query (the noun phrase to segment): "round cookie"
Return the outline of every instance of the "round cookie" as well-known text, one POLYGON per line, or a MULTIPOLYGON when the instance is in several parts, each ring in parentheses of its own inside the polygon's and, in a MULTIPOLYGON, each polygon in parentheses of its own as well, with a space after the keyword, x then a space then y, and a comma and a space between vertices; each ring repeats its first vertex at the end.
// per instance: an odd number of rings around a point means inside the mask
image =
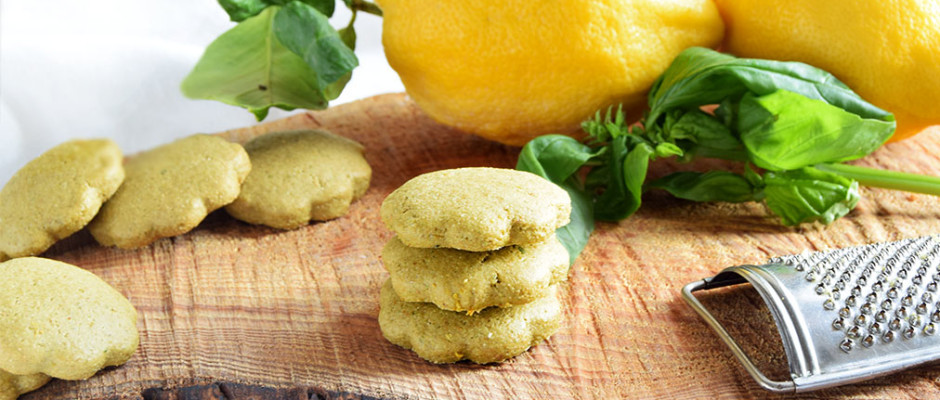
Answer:
POLYGON ((28 257, 15 259, 0 264, 0 369, 15 375, 30 375, 39 373, 62 379, 87 379, 104 367, 123 364, 134 354, 140 342, 136 326, 137 312, 126 298, 94 274, 69 264, 47 259, 28 257))
POLYGON ((546 241, 527 245, 516 245, 489 252, 470 252, 445 248, 435 249, 425 249, 406 246, 395 236, 384 247, 382 255, 383 262, 390 275, 390 280, 396 292, 402 300, 409 302, 431 302, 441 309, 473 313, 491 306, 505 307, 524 304, 547 295, 553 285, 567 279, 569 257, 565 248, 553 234, 546 241))
POLYGON ((395 292, 390 282, 386 282, 381 291, 379 318, 379 324, 385 338, 394 344, 414 351, 421 357, 433 363, 450 363, 465 359, 481 364, 502 361, 520 354, 550 336, 560 328, 562 317, 561 305, 553 289, 548 295, 527 304, 506 308, 489 308, 473 315, 457 312, 442 310, 429 303, 412 303, 403 301, 395 292))
POLYGON ((43 386, 52 379, 48 376, 40 373, 27 375, 14 375, 0 369, 0 400, 15 400, 18 396, 35 390, 43 386))
POLYGON ((346 215, 351 202, 361 197, 368 188, 371 177, 371 168, 363 156, 363 148, 359 143, 324 131, 308 130, 271 133, 257 137, 244 145, 251 160, 252 169, 242 186, 240 195, 234 202, 226 207, 226 211, 235 218, 253 224, 260 224, 282 229, 294 229, 306 224, 312 220, 323 221, 346 215))
POLYGON ((571 210, 570 198, 564 190, 549 181, 531 173, 507 169, 487 168, 463 168, 432 172, 415 177, 391 193, 381 205, 381 219, 407 246, 425 248, 445 247, 477 252, 494 250, 514 244, 526 244, 543 241, 558 228, 568 223, 571 210))
POLYGON ((0 260, 41 254, 56 242, 80 230, 92 220, 104 202, 113 195, 124 179, 121 151, 113 141, 105 139, 92 140, 74 140, 59 145, 47 151, 21 168, 0 191, 0 260))
POLYGON ((187 137, 140 154, 130 159, 125 166, 126 176, 124 182, 115 194, 102 208, 99 214, 89 225, 89 231, 101 245, 128 248, 145 246, 161 238, 184 234, 194 228, 211 212, 230 203, 238 196, 241 184, 251 169, 249 158, 242 146, 217 137, 199 134, 187 137))

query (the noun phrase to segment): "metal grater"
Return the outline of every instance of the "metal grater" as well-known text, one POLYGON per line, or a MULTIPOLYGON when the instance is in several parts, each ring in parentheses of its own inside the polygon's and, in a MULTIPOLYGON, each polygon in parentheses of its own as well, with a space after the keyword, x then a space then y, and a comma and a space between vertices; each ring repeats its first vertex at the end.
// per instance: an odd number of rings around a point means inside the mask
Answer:
POLYGON ((683 288, 683 297, 706 321, 729 347, 748 372, 763 388, 777 392, 796 392, 814 390, 869 379, 940 359, 940 256, 940 236, 926 237, 835 250, 771 258, 766 265, 746 265, 727 268, 714 277, 690 283, 683 288), (789 364, 792 381, 771 381, 754 365, 736 342, 691 292, 750 282, 766 303, 778 327, 789 364))

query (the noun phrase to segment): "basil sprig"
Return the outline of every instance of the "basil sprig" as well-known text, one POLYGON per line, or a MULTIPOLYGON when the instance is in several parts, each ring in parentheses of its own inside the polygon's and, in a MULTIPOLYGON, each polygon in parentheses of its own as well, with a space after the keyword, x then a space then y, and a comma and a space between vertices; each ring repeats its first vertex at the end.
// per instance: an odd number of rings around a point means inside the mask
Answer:
POLYGON ((209 45, 198 63, 182 83, 181 90, 186 97, 215 100, 249 109, 259 121, 265 118, 271 106, 287 110, 299 108, 324 110, 330 101, 337 98, 351 77, 352 70, 359 65, 354 53, 356 36, 353 25, 358 11, 381 15, 381 10, 372 3, 361 0, 343 0, 353 13, 351 21, 344 29, 336 30, 328 22, 335 9, 335 0, 219 0, 220 5, 238 25, 224 33, 209 45))
POLYGON ((564 135, 538 136, 523 148, 516 169, 536 173, 564 187, 573 196, 572 224, 557 232, 574 260, 586 244, 596 220, 617 221, 630 216, 640 207, 643 191, 660 188, 679 198, 695 201, 717 201, 732 202, 761 201, 787 225, 818 221, 827 224, 853 210, 859 199, 859 184, 940 195, 940 178, 878 170, 840 164, 869 154, 888 140, 896 128, 893 115, 867 102, 826 71, 801 63, 738 58, 703 48, 690 48, 681 53, 653 86, 648 97, 650 108, 638 125, 630 125, 621 110, 609 109, 581 125, 588 137, 584 143, 564 135), (726 171, 679 172, 646 183, 648 162, 669 156, 686 162, 696 158, 717 158, 745 163, 743 174, 726 171), (718 107, 711 113, 702 111, 705 106, 718 107))

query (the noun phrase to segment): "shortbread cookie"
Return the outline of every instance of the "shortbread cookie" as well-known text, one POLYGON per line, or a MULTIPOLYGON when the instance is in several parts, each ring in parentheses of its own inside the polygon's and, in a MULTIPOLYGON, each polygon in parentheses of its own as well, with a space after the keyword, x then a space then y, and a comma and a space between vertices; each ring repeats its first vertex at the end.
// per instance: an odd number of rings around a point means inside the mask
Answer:
POLYGON ((15 400, 18 396, 35 390, 46 384, 51 378, 44 374, 14 375, 0 369, 0 400, 15 400))
POLYGON ((248 142, 245 146, 251 160, 252 170, 243 184, 238 198, 226 207, 226 211, 235 218, 253 224, 260 224, 282 229, 293 229, 305 225, 311 220, 322 221, 336 218, 346 214, 351 202, 361 197, 368 188, 371 176, 371 168, 363 156, 363 147, 357 142, 323 131, 308 130, 272 133, 260 136, 248 142))
POLYGON ((105 139, 93 140, 74 140, 59 145, 49 150, 20 169, 0 191, 0 261, 12 258, 37 255, 43 252, 56 242, 80 230, 92 220, 104 202, 113 195, 124 179, 121 151, 113 141, 105 139))
POLYGON ((463 168, 433 172, 421 175, 407 182, 388 196, 381 206, 381 216, 386 225, 408 246, 426 248, 444 247, 470 251, 489 251, 516 244, 526 244, 543 241, 558 228, 568 223, 571 209, 570 199, 567 192, 549 181, 531 173, 507 169, 485 168, 463 168))
POLYGON ((42 258, 28 257, 15 259, 0 264, 0 369, 15 375, 45 374, 55 378, 73 380, 89 378, 104 367, 120 365, 127 361, 137 349, 139 341, 136 325, 137 313, 131 304, 124 296, 95 275, 83 269, 64 263, 42 258))
POLYGON ((251 169, 249 158, 242 146, 217 137, 205 135, 194 135, 134 156, 125 165, 126 177, 124 182, 112 198, 102 208, 99 214, 89 226, 89 230, 101 245, 131 248, 145 246, 161 238, 183 234, 194 228, 211 212, 230 203, 238 196, 241 184, 251 169))
POLYGON ((567 279, 569 256, 564 246, 552 234, 547 241, 526 245, 516 245, 489 252, 472 252, 450 249, 427 249, 408 247, 394 236, 383 249, 382 258, 395 291, 405 302, 431 302, 441 309, 472 313, 494 305, 504 307, 524 304, 545 296, 554 284, 567 279))
POLYGON ((502 361, 520 354, 550 336, 560 328, 562 317, 561 305, 556 296, 555 290, 551 290, 548 295, 527 304, 506 308, 488 308, 474 315, 438 309, 434 304, 405 302, 396 294, 390 282, 386 282, 381 291, 379 323, 384 336, 392 343, 414 351, 421 357, 433 363, 444 363, 455 362, 465 359, 482 364, 502 361))

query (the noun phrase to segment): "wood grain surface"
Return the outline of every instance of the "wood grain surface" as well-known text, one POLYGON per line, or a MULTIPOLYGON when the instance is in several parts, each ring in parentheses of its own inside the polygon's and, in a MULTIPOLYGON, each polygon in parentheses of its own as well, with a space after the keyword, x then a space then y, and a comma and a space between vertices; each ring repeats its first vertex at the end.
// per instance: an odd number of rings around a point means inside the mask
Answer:
MULTIPOLYGON (((433 365, 383 339, 377 323, 379 289, 387 276, 378 255, 391 234, 379 220, 379 205, 387 194, 415 175, 440 169, 471 166, 513 167, 519 149, 493 143, 440 126, 428 118, 403 94, 391 94, 225 133, 225 137, 240 142, 276 130, 322 127, 363 143, 374 172, 372 187, 345 217, 288 232, 244 224, 216 211, 191 233, 131 251, 99 247, 84 230, 54 247, 45 256, 77 264, 97 274, 127 296, 139 311, 140 349, 128 363, 81 382, 55 381, 22 399, 80 398, 179 399, 460 398, 710 398, 771 397, 754 383, 710 330, 681 299, 680 289, 686 283, 712 275, 728 265, 763 262, 770 256, 840 247, 940 233, 940 198, 867 188, 856 211, 829 226, 782 227, 760 204, 692 204, 654 192, 646 194, 641 212, 618 224, 601 224, 559 294, 566 309, 564 327, 548 341, 503 364, 481 366, 468 363, 433 365)), ((923 367, 864 383, 796 396, 802 398, 940 398, 940 367, 923 367)), ((940 129, 887 146, 857 164, 897 170, 940 175, 940 129)), ((769 318, 751 315, 761 305, 759 299, 745 296, 733 301, 717 300, 726 320, 739 325, 735 332, 751 343, 751 353, 767 365, 785 361, 769 318)), ((654 177, 681 169, 725 166, 717 161, 688 165, 658 162, 650 168, 654 177)))

